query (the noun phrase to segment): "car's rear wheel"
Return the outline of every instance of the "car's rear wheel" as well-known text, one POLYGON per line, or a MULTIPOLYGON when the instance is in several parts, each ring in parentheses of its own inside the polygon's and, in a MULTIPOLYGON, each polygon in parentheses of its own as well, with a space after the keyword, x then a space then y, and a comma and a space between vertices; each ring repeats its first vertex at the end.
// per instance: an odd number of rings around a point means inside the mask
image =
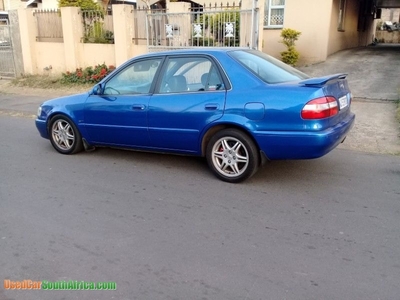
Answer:
POLYGON ((57 115, 51 119, 49 126, 50 139, 51 143, 55 149, 59 152, 63 154, 71 154, 79 152, 83 149, 83 145, 81 135, 79 131, 74 124, 67 116, 57 115))
POLYGON ((247 179, 254 175, 258 168, 259 164, 259 154, 256 146, 250 137, 241 131, 234 129, 225 129, 216 133, 210 140, 207 146, 206 154, 208 165, 216 176, 221 180, 232 183, 237 183, 247 179))

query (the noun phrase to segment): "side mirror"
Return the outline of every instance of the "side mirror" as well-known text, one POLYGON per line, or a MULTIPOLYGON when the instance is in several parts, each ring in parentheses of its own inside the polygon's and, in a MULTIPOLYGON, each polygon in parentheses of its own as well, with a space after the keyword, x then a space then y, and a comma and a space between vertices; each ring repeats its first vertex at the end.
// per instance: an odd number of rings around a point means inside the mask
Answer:
POLYGON ((103 93, 103 88, 101 84, 98 84, 94 86, 92 90, 92 93, 90 94, 95 95, 102 95, 103 93))

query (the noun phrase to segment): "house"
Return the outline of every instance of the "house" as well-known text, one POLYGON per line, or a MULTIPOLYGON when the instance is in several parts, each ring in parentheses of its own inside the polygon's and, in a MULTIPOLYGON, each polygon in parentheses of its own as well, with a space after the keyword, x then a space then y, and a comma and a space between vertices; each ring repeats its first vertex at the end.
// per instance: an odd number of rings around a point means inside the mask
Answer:
MULTIPOLYGON (((231 2, 222 7, 218 7, 213 0, 205 0, 201 5, 199 1, 181 0, 177 1, 165 0, 111 0, 105 4, 108 8, 114 4, 126 4, 113 6, 113 14, 111 18, 111 28, 106 31, 112 34, 113 43, 100 44, 94 40, 91 44, 87 42, 86 30, 98 32, 98 27, 91 29, 84 24, 79 8, 64 8, 65 12, 61 16, 57 12, 41 11, 34 12, 32 6, 44 9, 54 9, 58 0, 30 0, 18 2, 25 7, 19 9, 16 16, 19 23, 19 34, 15 37, 21 40, 21 59, 23 67, 19 68, 17 73, 38 74, 48 72, 60 73, 80 67, 84 68, 100 63, 104 63, 117 66, 129 58, 146 52, 200 46, 242 46, 255 48, 280 59, 280 53, 285 50, 280 35, 283 28, 292 28, 302 33, 295 45, 300 55, 298 66, 317 63, 325 60, 330 55, 338 51, 349 48, 369 45, 374 41, 377 21, 381 14, 381 9, 392 8, 400 8, 400 0, 244 0, 235 4, 231 2), (233 17, 231 20, 219 20, 217 30, 211 26, 204 26, 207 13, 233 17), (48 21, 51 13, 52 22, 48 21), (146 5, 145 10, 139 8, 146 5)), ((102 21, 89 26, 97 26, 106 22, 102 21)), ((6 0, 11 3, 17 0, 6 0)))
POLYGON ((262 51, 266 52, 274 56, 278 57, 280 52, 284 49, 283 45, 279 44, 279 36, 282 28, 293 28, 303 33, 295 45, 301 56, 299 63, 304 64, 314 63, 326 60, 328 56, 340 50, 361 46, 366 46, 374 42, 376 22, 374 18, 378 18, 382 7, 400 7, 400 0, 326 0, 265 0, 265 6, 263 24, 263 36, 262 51))
MULTIPOLYGON (((375 38, 376 20, 384 8, 400 8, 400 0, 260 0, 256 1, 248 0, 240 0, 242 10, 254 9, 253 5, 257 5, 258 13, 255 17, 259 21, 252 30, 256 32, 254 46, 260 50, 273 56, 279 58, 281 52, 285 50, 285 46, 281 42, 280 35, 283 28, 291 28, 301 32, 301 35, 295 46, 300 53, 299 65, 311 64, 323 61, 330 55, 340 50, 372 44, 375 38)), ((216 5, 214 0, 199 1, 179 0, 178 2, 184 2, 193 9, 202 9, 206 7, 216 5)), ((163 8, 169 11, 173 8, 173 12, 177 12, 176 7, 177 1, 163 0, 156 1, 152 0, 149 5, 157 4, 157 8, 163 8)), ((250 27, 252 23, 247 23, 246 27, 250 27)), ((187 11, 186 7, 181 11, 187 11)), ((137 3, 144 3, 143 0, 137 3)))
MULTIPOLYGON (((253 29, 258 33, 254 38, 258 49, 275 57, 280 57, 280 53, 286 49, 281 42, 280 32, 284 28, 291 28, 301 32, 301 35, 295 46, 300 53, 299 65, 310 64, 326 60, 329 55, 344 49, 361 46, 366 46, 372 43, 375 37, 376 18, 380 7, 400 7, 400 0, 260 0, 256 1, 250 0, 239 0, 242 9, 251 9, 255 3, 258 8, 258 25, 253 29)), ((186 6, 181 10, 186 10, 187 6, 200 8, 215 5, 215 0, 174 0, 109 0, 97 0, 101 3, 106 3, 110 5, 116 3, 147 5, 153 8, 163 8, 169 11, 177 12, 176 2, 186 2, 186 6)), ((59 5, 57 0, 8 0, 14 9, 24 5, 28 7, 36 7, 40 9, 55 9, 59 5)), ((250 23, 245 26, 252 26, 250 23)))
MULTIPOLYGON (((330 55, 341 50, 361 46, 366 46, 372 43, 375 38, 376 19, 381 12, 381 8, 394 7, 400 8, 400 0, 260 0, 256 1, 248 0, 240 1, 242 11, 254 8, 253 5, 257 5, 258 10, 255 18, 259 21, 252 30, 255 34, 253 46, 266 53, 279 58, 281 53, 285 48, 281 41, 280 35, 283 28, 291 28, 301 32, 301 35, 295 46, 300 53, 299 65, 311 64, 323 61, 330 55)), ((215 5, 215 1, 211 0, 201 1, 192 1, 184 0, 193 8, 197 9, 215 5)), ((158 3, 158 6, 169 10, 176 2, 171 3, 169 0, 153 1, 149 4, 158 3)), ((252 23, 247 23, 246 27, 250 27, 252 23)), ((243 26, 242 20, 241 31, 243 26)))

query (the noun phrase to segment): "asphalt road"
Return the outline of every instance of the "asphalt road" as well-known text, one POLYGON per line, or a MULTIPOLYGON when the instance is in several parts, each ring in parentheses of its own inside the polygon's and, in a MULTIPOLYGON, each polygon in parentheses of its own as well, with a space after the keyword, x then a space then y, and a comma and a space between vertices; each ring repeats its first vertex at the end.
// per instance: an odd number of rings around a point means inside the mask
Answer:
POLYGON ((117 291, 82 291, 0 290, 0 300, 23 299, 37 300, 72 299, 141 299, 161 300, 172 299, 308 299, 398 299, 400 271, 400 156, 368 154, 349 150, 337 149, 323 158, 309 161, 280 161, 270 163, 246 183, 234 185, 221 182, 212 176, 203 159, 105 149, 69 156, 57 154, 48 141, 40 138, 30 118, 0 115, 0 269, 0 279, 64 281, 74 280, 117 282, 117 291))

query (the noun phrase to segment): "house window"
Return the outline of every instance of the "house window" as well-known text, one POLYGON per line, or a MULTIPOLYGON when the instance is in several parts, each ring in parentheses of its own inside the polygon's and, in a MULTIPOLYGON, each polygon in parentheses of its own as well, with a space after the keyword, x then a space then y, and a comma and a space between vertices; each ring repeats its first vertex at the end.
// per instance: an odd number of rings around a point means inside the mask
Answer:
POLYGON ((338 25, 337 30, 340 31, 345 31, 344 23, 345 17, 346 0, 340 0, 339 4, 339 8, 338 25))
POLYGON ((285 0, 266 0, 265 3, 264 27, 269 28, 283 28, 284 16, 285 0))

